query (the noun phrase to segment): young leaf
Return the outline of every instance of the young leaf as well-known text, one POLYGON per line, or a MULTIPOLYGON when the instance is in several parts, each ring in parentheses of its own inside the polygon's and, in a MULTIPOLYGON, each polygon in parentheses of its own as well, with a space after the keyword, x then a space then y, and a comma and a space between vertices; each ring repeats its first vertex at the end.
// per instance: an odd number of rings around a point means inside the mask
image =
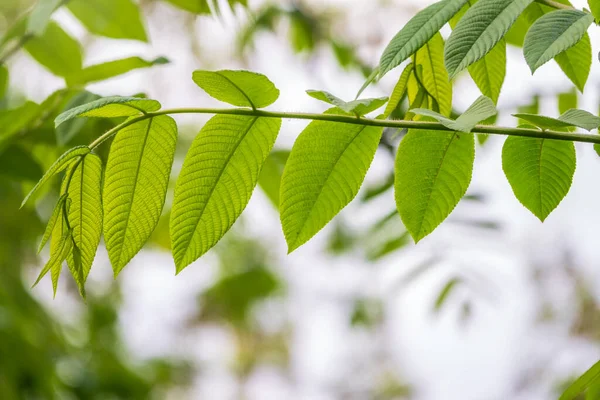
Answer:
POLYGON ((416 14, 400 31, 391 41, 383 52, 380 62, 380 75, 381 77, 407 59, 426 43, 466 4, 468 0, 444 0, 433 4, 416 14))
POLYGON ((206 124, 194 141, 186 157, 176 185, 170 223, 173 254, 178 272, 197 259, 215 245, 230 228, 245 208, 257 183, 262 166, 273 146, 281 125, 281 120, 255 117, 216 115, 206 124))
MULTIPOLYGON (((71 251, 73 243, 71 239, 71 231, 66 231, 61 237, 54 250, 51 254, 50 258, 40 273, 38 277, 32 287, 35 287, 40 281, 49 271, 53 271, 53 283, 54 295, 56 295, 57 284, 55 283, 54 272, 59 269, 62 264, 66 259, 71 251)), ((57 277, 56 280, 57 283, 57 277)))
POLYGON ((408 80, 412 72, 415 64, 411 63, 406 66, 406 67, 402 73, 399 80, 394 89, 391 95, 385 110, 383 114, 383 118, 388 118, 394 111, 398 106, 402 100, 407 90, 408 80))
POLYGON ((53 13, 61 4, 63 0, 39 0, 31 12, 27 20, 27 25, 26 32, 34 36, 38 36, 43 34, 48 24, 53 13))
POLYGON ((135 3, 130 0, 71 0, 68 4, 68 8, 73 14, 91 33, 111 38, 122 39, 131 39, 147 42, 147 36, 142 21, 139 8, 135 3))
POLYGON ((585 373, 569 386, 561 396, 558 400, 573 400, 577 398, 580 394, 587 390, 591 386, 600 382, 600 360, 590 368, 585 373))
POLYGON ((58 200, 56 204, 52 214, 49 220, 41 241, 38 247, 38 253, 40 253, 43 248, 52 235, 55 225, 58 220, 60 224, 61 223, 59 218, 62 214, 64 204, 67 198, 67 194, 63 194, 58 200))
POLYGON ((449 116, 452 110, 452 85, 449 79, 448 74, 444 66, 443 56, 444 48, 444 42, 440 33, 436 33, 415 55, 415 64, 423 69, 418 71, 418 75, 424 87, 427 91, 435 100, 439 107, 439 111, 442 115, 449 116))
POLYGON ((484 96, 480 96, 466 111, 455 120, 446 117, 440 114, 427 109, 412 109, 411 111, 416 114, 432 117, 436 119, 445 126, 450 129, 456 131, 469 133, 477 124, 497 114, 496 108, 492 100, 484 96))
POLYGON ((458 73, 482 58, 498 43, 523 11, 534 0, 480 0, 469 9, 458 23, 447 41, 445 49, 445 64, 451 79, 455 77, 458 73))
POLYGON ((588 4, 593 15, 596 21, 596 22, 600 21, 600 1, 596 0, 588 0, 588 4))
POLYGON ((566 112, 557 119, 535 114, 522 113, 512 114, 514 116, 531 123, 543 129, 558 129, 572 127, 579 127, 589 131, 598 128, 600 125, 600 118, 584 110, 572 109, 566 112))
POLYGON ((246 71, 233 71, 229 70, 217 71, 206 71, 198 70, 193 73, 193 81, 212 97, 218 100, 240 107, 263 108, 275 102, 278 98, 280 92, 266 76, 257 73, 246 71))
POLYGON ((416 243, 432 232, 452 211, 466 192, 471 180, 475 151, 474 134, 453 132, 443 133, 438 131, 410 130, 400 144, 396 158, 395 169, 396 176, 395 189, 396 204, 403 222, 416 243))
POLYGON ((542 221, 556 208, 569 191, 576 167, 576 161, 575 148, 572 142, 533 138, 509 137, 505 142, 502 155, 503 169, 517 199, 527 208, 542 221))
POLYGON ((378 109, 384 105, 388 101, 388 97, 378 98, 362 99, 349 102, 344 101, 333 95, 325 91, 307 90, 306 93, 310 96, 321 101, 334 105, 346 113, 358 116, 362 116, 378 109))
MULTIPOLYGON (((73 234, 74 250, 76 249, 80 252, 82 275, 81 287, 85 281, 90 270, 99 244, 102 231, 102 197, 101 192, 102 170, 102 161, 96 154, 89 154, 82 158, 73 173, 68 190, 68 197, 71 202, 68 218, 73 234)), ((68 259, 69 267, 77 269, 78 261, 74 251, 73 256, 68 259)))
POLYGON ((55 75, 65 77, 77 72, 82 68, 82 59, 81 48, 78 42, 70 36, 55 22, 50 22, 47 27, 43 35, 31 38, 24 46, 25 50, 40 64, 46 68, 55 75))
POLYGON ((312 121, 296 140, 283 173, 280 196, 281 201, 280 208, 282 226, 289 252, 291 252, 306 242, 318 232, 356 196, 373 159, 382 134, 381 128, 321 121, 312 121))
POLYGON ((160 57, 153 60, 146 60, 139 57, 129 57, 127 58, 101 63, 87 67, 78 72, 67 77, 67 82, 69 86, 85 85, 89 83, 106 80, 126 73, 136 69, 146 68, 158 65, 163 65, 169 63, 169 60, 164 57, 160 57))
POLYGON ((64 153, 53 163, 40 180, 34 187, 27 195, 22 202, 21 207, 23 207, 32 195, 51 178, 58 173, 62 171, 68 167, 74 160, 76 158, 84 156, 90 153, 90 149, 86 146, 78 146, 68 150, 64 153))
POLYGON ((103 194, 104 214, 104 236, 110 260, 116 277, 123 268, 139 251, 147 241, 158 222, 163 208, 177 141, 177 127, 174 120, 168 116, 156 116, 156 117, 138 122, 120 131, 115 138, 112 144, 106 168, 103 194))
POLYGON ((126 97, 114 96, 112 97, 105 97, 89 103, 71 109, 57 116, 55 120, 55 128, 69 120, 78 117, 96 117, 100 118, 129 117, 159 110, 161 106, 159 102, 155 100, 145 99, 133 97, 126 97))
MULTIPOLYGON (((51 256, 55 254, 60 254, 55 263, 54 261, 50 267, 51 277, 54 295, 55 297, 59 279, 63 265, 63 261, 67 260, 72 251, 73 247, 72 230, 68 229, 62 212, 60 218, 55 225, 52 235, 50 250, 51 256)), ((67 202, 67 208, 69 203, 67 202)))
POLYGON ((525 58, 533 74, 540 66, 541 66, 559 54, 575 45, 583 37, 587 30, 594 20, 592 15, 576 10, 558 10, 544 15, 535 22, 527 33, 524 44, 524 52, 525 58))

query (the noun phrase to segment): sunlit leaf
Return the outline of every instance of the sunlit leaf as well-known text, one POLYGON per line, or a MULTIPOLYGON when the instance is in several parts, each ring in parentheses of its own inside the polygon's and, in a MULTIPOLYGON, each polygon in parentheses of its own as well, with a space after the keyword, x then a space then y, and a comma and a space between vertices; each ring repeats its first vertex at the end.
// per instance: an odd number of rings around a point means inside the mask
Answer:
MULTIPOLYGON (((88 121, 88 118, 83 117, 79 118, 74 118, 67 121, 56 127, 55 131, 57 143, 60 145, 64 145, 70 142, 85 126, 88 121)), ((63 113, 69 110, 97 100, 101 97, 88 91, 82 91, 70 99, 63 109, 63 113)))
POLYGON ((379 98, 361 99, 347 102, 325 91, 307 90, 306 92, 309 96, 329 104, 334 105, 343 111, 349 114, 354 114, 358 116, 362 116, 380 108, 388 101, 388 97, 379 98))
POLYGON ((159 102, 155 100, 145 99, 133 97, 125 97, 115 96, 113 97, 105 97, 89 103, 71 109, 57 116, 55 120, 55 126, 57 127, 63 123, 73 118, 80 117, 96 117, 100 118, 129 117, 159 110, 161 106, 159 102))
POLYGON ((563 114, 568 110, 577 108, 578 104, 578 96, 576 91, 577 90, 573 89, 570 91, 558 94, 558 105, 559 113, 563 114))
POLYGON ((126 58, 102 63, 86 67, 77 73, 71 74, 67 79, 68 86, 85 85, 89 83, 106 80, 126 73, 137 69, 146 68, 158 65, 163 65, 169 63, 169 60, 164 57, 160 57, 153 60, 148 60, 138 57, 130 57, 126 58))
MULTIPOLYGON (((71 239, 71 231, 66 231, 60 238, 60 240, 57 244, 55 250, 51 254, 50 258, 40 273, 33 286, 36 286, 43 277, 50 271, 54 271, 59 268, 62 264, 67 258, 72 249, 73 243, 71 239)), ((56 290, 57 286, 55 283, 55 279, 53 277, 53 284, 54 294, 56 294, 56 290)))
POLYGON ((280 183, 284 168, 290 153, 288 150, 278 150, 270 153, 264 164, 260 174, 258 182, 261 188, 277 209, 280 203, 280 183))
POLYGON ((514 116, 531 123, 543 129, 557 129, 571 127, 579 127, 590 131, 599 127, 600 125, 600 118, 584 110, 574 109, 567 110, 567 111, 557 119, 535 114, 522 113, 512 114, 514 116))
POLYGON ((47 226, 38 247, 38 254, 42 250, 45 245, 52 235, 56 222, 63 223, 60 220, 63 211, 63 207, 68 196, 65 192, 58 200, 47 224, 47 226))
POLYGON ((449 116, 452 110, 452 85, 449 79, 448 74, 444 66, 444 43, 441 34, 437 33, 415 53, 414 62, 423 69, 417 68, 421 82, 427 91, 435 100, 439 107, 439 111, 442 115, 449 116))
POLYGON ((53 13, 63 2, 63 0, 38 0, 35 6, 32 10, 27 20, 27 25, 26 32, 34 36, 37 36, 43 34, 48 24, 53 13))
POLYGON ((600 380, 600 361, 595 364, 589 369, 566 389, 564 393, 560 396, 559 400, 572 400, 576 399, 578 395, 582 393, 591 386, 599 382, 600 380))
POLYGON ((408 80, 412 72, 415 64, 411 63, 403 70, 398 82, 394 88, 387 105, 385 110, 383 114, 383 118, 388 118, 394 111, 398 106, 404 97, 407 90, 408 80))
POLYGON ((497 110, 492 100, 484 96, 481 96, 461 115, 455 120, 453 120, 433 111, 426 109, 412 109, 411 111, 416 114, 423 115, 434 118, 451 130, 469 133, 477 124, 497 114, 497 110))
POLYGON ((70 36, 55 22, 50 22, 42 35, 31 38, 24 46, 25 50, 40 64, 46 68, 55 75, 65 77, 77 72, 82 68, 82 59, 81 48, 78 42, 70 36))

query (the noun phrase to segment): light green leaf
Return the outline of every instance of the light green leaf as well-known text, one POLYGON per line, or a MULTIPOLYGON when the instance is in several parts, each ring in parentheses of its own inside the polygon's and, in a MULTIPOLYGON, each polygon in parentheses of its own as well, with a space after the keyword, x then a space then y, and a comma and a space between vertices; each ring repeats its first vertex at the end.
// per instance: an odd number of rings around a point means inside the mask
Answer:
POLYGON ((356 196, 373 159, 382 134, 381 128, 321 121, 312 121, 296 140, 284 171, 282 179, 280 197, 281 201, 280 208, 282 226, 289 252, 291 252, 309 240, 318 232, 356 196))
POLYGON ((46 68, 55 75, 65 77, 77 72, 82 68, 82 59, 81 48, 78 42, 66 33, 59 25, 54 22, 50 22, 47 27, 43 35, 31 38, 24 46, 25 50, 40 64, 46 68))
POLYGON ((21 145, 13 144, 4 149, 5 150, 0 149, 0 175, 7 177, 18 182, 26 181, 37 182, 43 175, 44 171, 32 153, 31 150, 21 145))
POLYGON ((463 6, 469 0, 444 0, 433 4, 416 14, 398 33, 391 41, 383 52, 380 62, 380 76, 384 76, 388 72, 399 65, 413 54, 433 37, 463 6))
POLYGON ((280 150, 276 151, 273 151, 267 158, 264 164, 259 177, 258 183, 263 191, 276 208, 278 208, 280 203, 280 184, 284 168, 290 153, 288 150, 280 150))
POLYGON ((82 276, 80 281, 76 275, 75 278, 81 290, 90 270, 99 244, 102 231, 102 196, 101 192, 102 170, 102 161, 96 154, 88 154, 79 161, 74 170, 68 189, 68 198, 71 203, 68 218, 73 234, 74 250, 72 254, 67 260, 71 269, 79 270, 78 263, 81 263, 82 276), (81 255, 76 254, 76 248, 81 255))
POLYGON ((566 112, 557 119, 535 114, 522 113, 512 114, 514 116, 531 123, 543 129, 556 129, 572 127, 579 127, 590 131, 599 127, 600 125, 600 118, 584 110, 572 109, 566 112))
POLYGON ((160 57, 153 60, 146 60, 139 57, 130 57, 122 59, 106 62, 90 66, 83 69, 77 73, 71 75, 66 79, 69 86, 85 85, 92 82, 102 81, 127 73, 136 69, 146 68, 158 65, 163 65, 169 63, 169 60, 164 57, 160 57))
POLYGON ((577 396, 585 391, 591 386, 599 382, 600 382, 600 360, 590 368, 585 373, 569 386, 561 396, 558 400, 573 400, 577 398, 577 396))
POLYGON ((383 118, 387 119, 394 111, 398 106, 402 100, 407 90, 409 77, 410 77, 412 72, 413 72, 414 64, 410 62, 403 71, 398 82, 394 88, 387 105, 385 110, 383 114, 383 118))
POLYGON ((558 96, 558 105, 559 113, 563 114, 570 109, 575 109, 578 105, 578 96, 576 91, 577 90, 573 89, 567 92, 561 93, 558 96))
POLYGON ((497 114, 496 108, 492 100, 484 96, 480 96, 466 111, 455 120, 446 117, 440 114, 427 109, 412 109, 411 111, 416 114, 428 116, 434 118, 451 130, 469 133, 477 124, 497 114))
POLYGON ((593 15, 596 21, 596 22, 600 21, 600 1, 596 0, 588 0, 588 4, 593 15))
POLYGON ((517 199, 527 208, 542 221, 556 208, 569 191, 572 181, 576 166, 575 148, 572 142, 533 138, 509 137, 505 142, 502 155, 503 169, 517 199))
POLYGON ((459 285, 463 283, 463 279, 456 277, 449 280, 444 286, 436 299, 434 306, 434 311, 439 312, 442 308, 451 294, 459 285))
POLYGON ((58 200, 53 211, 52 215, 51 215, 47 225, 41 241, 38 247, 38 254, 42 250, 45 245, 52 235, 55 225, 59 221, 60 223, 59 217, 62 215, 63 207, 67 198, 67 194, 63 194, 58 200))
MULTIPOLYGON (((57 259, 57 262, 53 262, 50 268, 54 297, 56 294, 58 284, 64 261, 68 258, 72 251, 73 247, 72 230, 67 229, 65 218, 62 212, 55 226, 52 235, 50 250, 50 255, 60 254, 57 259), (68 243, 64 243, 65 239, 68 243)), ((66 206, 69 207, 70 202, 67 200, 66 206)))
POLYGON ((64 170, 77 158, 85 156, 90 153, 90 149, 86 146, 77 146, 65 152, 53 163, 40 180, 27 195, 20 206, 23 207, 27 202, 37 191, 43 185, 51 178, 58 173, 64 170))
POLYGON ((0 65, 0 98, 1 100, 4 96, 8 87, 9 81, 9 73, 7 67, 3 65, 0 65))
MULTIPOLYGON (((71 141, 85 126, 88 121, 88 118, 82 117, 80 118, 74 118, 63 123, 55 129, 56 140, 59 145, 65 145, 71 141)), ((100 99, 100 96, 87 91, 82 91, 71 98, 61 112, 65 112, 69 110, 100 99)))
POLYGON ((396 159, 395 168, 396 177, 395 186, 395 196, 397 208, 404 224, 416 243, 432 232, 452 211, 466 192, 471 180, 475 153, 474 134, 452 132, 448 133, 436 131, 410 130, 400 143, 396 159))
POLYGON ((419 77, 424 87, 427 91, 436 101, 439 107, 439 111, 442 115, 449 116, 452 110, 452 85, 449 79, 448 74, 444 66, 444 61, 443 57, 444 49, 444 42, 441 35, 437 33, 416 52, 414 60, 416 65, 420 66, 422 70, 417 67, 419 77))
POLYGON ((4 151, 23 129, 26 129, 38 115, 41 107, 37 104, 32 102, 27 102, 18 108, 6 110, 0 110, 0 152, 4 151))
POLYGON ((46 29, 51 17, 54 12, 61 4, 64 0, 38 0, 30 14, 27 21, 26 33, 36 36, 42 35, 46 29))
POLYGON ((534 0, 480 0, 469 9, 458 23, 447 41, 445 49, 445 64, 451 79, 455 77, 458 73, 482 58, 498 43, 523 11, 534 0))
POLYGON ((132 124, 118 133, 112 144, 106 168, 103 196, 104 212, 104 236, 110 260, 116 276, 124 267, 142 248, 154 230, 162 213, 177 141, 177 127, 174 120, 168 116, 158 116, 132 124))
POLYGON ((257 73, 246 71, 233 71, 229 70, 215 71, 204 71, 200 70, 193 73, 193 81, 212 97, 218 100, 240 107, 263 108, 275 102, 278 98, 280 92, 266 76, 257 73))
POLYGON ((58 268, 58 271, 64 260, 65 261, 72 249, 73 243, 71 239, 71 231, 66 231, 60 238, 55 248, 51 253, 50 258, 40 273, 38 277, 32 287, 35 287, 40 281, 49 271, 53 271, 53 283, 54 295, 56 295, 57 281, 57 277, 55 282, 54 273, 58 268))
POLYGON ((557 10, 544 15, 535 22, 527 33, 524 44, 524 52, 525 58, 533 74, 540 67, 559 54, 575 45, 585 34, 590 25, 593 23, 593 15, 576 10, 557 10))
POLYGON ((147 36, 142 21, 139 8, 135 3, 130 0, 71 0, 68 4, 68 8, 73 14, 91 33, 111 38, 122 39, 131 39, 147 42, 147 36))
POLYGON ((210 14, 211 12, 210 7, 207 0, 166 0, 167 2, 172 4, 177 7, 190 12, 198 14, 210 14))
POLYGON ((373 98, 356 100, 349 102, 347 102, 325 91, 307 90, 306 92, 309 96, 329 104, 334 105, 346 113, 362 116, 380 108, 388 101, 388 97, 378 98, 373 98))
POLYGON ((173 254, 178 272, 197 259, 215 245, 230 228, 245 208, 257 183, 262 166, 273 146, 281 125, 281 120, 268 118, 217 115, 206 124, 194 141, 186 157, 176 185, 170 225, 173 254))
POLYGON ((480 90, 482 94, 490 98, 496 105, 506 76, 506 43, 503 38, 481 59, 468 67, 469 74, 480 90))
POLYGON ((373 70, 361 87, 358 92, 356 96, 356 98, 360 97, 360 96, 372 82, 376 81, 380 72, 380 68, 378 65, 377 67, 373 69, 373 70))
POLYGON ((57 116, 55 120, 55 128, 69 120, 78 117, 95 117, 102 118, 129 117, 159 110, 161 106, 159 102, 155 100, 145 99, 133 97, 125 97, 116 96, 112 97, 105 97, 89 103, 71 109, 57 116))

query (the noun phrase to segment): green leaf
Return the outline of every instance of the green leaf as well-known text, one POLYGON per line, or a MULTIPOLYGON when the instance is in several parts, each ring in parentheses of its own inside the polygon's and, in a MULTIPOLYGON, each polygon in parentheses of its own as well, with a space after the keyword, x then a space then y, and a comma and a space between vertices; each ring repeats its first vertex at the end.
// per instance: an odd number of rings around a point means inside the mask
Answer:
POLYGON ((50 22, 47 27, 43 35, 31 38, 24 46, 25 50, 39 63, 55 75, 65 77, 77 72, 82 68, 82 59, 81 48, 78 42, 66 33, 59 25, 54 22, 50 22))
POLYGON ((77 158, 85 156, 90 153, 90 149, 86 146, 78 146, 68 150, 64 153, 53 163, 40 180, 28 194, 24 199, 21 205, 21 209, 38 189, 46 183, 52 177, 65 169, 77 158))
POLYGON ((8 88, 9 80, 9 73, 7 67, 3 65, 0 65, 0 98, 1 100, 4 96, 8 88))
POLYGON ((378 65, 377 67, 373 69, 373 70, 361 87, 358 92, 356 96, 356 98, 360 97, 360 96, 372 82, 376 81, 380 72, 380 68, 378 65))
POLYGON ((19 145, 15 144, 8 146, 4 151, 0 150, 0 174, 17 181, 29 181, 36 182, 42 177, 44 172, 39 164, 33 156, 30 150, 26 149, 19 145))
POLYGON ((434 307, 434 312, 439 312, 452 292, 456 289, 456 287, 463 283, 462 279, 456 277, 449 280, 444 286, 440 292, 435 302, 434 307))
POLYGON ((273 151, 267 158, 260 173, 258 183, 263 191, 276 208, 278 208, 280 203, 280 184, 284 168, 290 153, 288 150, 279 150, 277 151, 273 151))
POLYGON ((458 23, 447 41, 445 49, 445 64, 451 79, 455 77, 458 73, 482 58, 498 43, 523 11, 534 0, 480 0, 469 9, 458 23))
POLYGON ((257 73, 246 71, 233 71, 229 70, 215 71, 206 71, 198 70, 193 73, 193 81, 212 97, 218 100, 240 107, 263 108, 275 102, 278 98, 280 92, 266 76, 257 73))
POLYGON ((79 270, 78 263, 81 263, 82 274, 81 280, 74 276, 81 290, 90 270, 99 244, 102 231, 102 196, 101 192, 102 170, 102 161, 96 154, 87 154, 75 167, 68 189, 68 198, 71 203, 68 215, 68 219, 73 233, 74 251, 71 257, 67 259, 69 265, 71 269, 79 270), (76 248, 81 255, 76 254, 76 248))
POLYGON ((588 0, 588 4, 593 15, 596 21, 596 22, 600 21, 600 1, 596 0, 588 0))
POLYGON ((600 144, 595 144, 594 147, 594 149, 598 155, 599 157, 600 155, 600 144))
POLYGON ((97 100, 71 109, 57 116, 55 120, 55 128, 69 120, 78 117, 94 117, 103 118, 126 117, 141 115, 145 113, 159 110, 161 106, 159 102, 155 100, 145 99, 133 97, 126 97, 115 96, 111 97, 105 97, 97 100))
POLYGON ((59 219, 62 214, 64 204, 68 196, 65 192, 58 200, 53 211, 52 215, 51 215, 42 238, 38 247, 38 253, 40 253, 43 248, 52 235, 55 225, 59 219))
POLYGON ((567 92, 561 93, 558 96, 558 105, 559 113, 563 114, 570 109, 575 109, 578 105, 578 96, 576 91, 577 90, 573 89, 567 92))
POLYGON ((207 0, 166 0, 167 2, 172 4, 177 7, 190 12, 198 14, 210 14, 211 12, 210 7, 207 0))
POLYGON ((580 394, 587 390, 591 386, 599 382, 600 382, 600 360, 590 368, 585 373, 569 386, 561 396, 558 400, 574 400, 580 394))
POLYGON ((395 194, 396 204, 402 220, 416 243, 432 232, 452 211, 466 192, 471 180, 475 151, 474 135, 466 133, 446 133, 438 131, 410 130, 401 142, 397 154, 395 166, 396 179, 395 186, 395 194))
POLYGON ((157 225, 163 209, 177 140, 177 127, 174 120, 168 116, 159 116, 141 121, 119 131, 112 144, 106 168, 103 196, 104 212, 104 236, 110 260, 116 276, 144 245, 157 225))
POLYGON ((130 0, 71 0, 68 4, 68 8, 71 12, 91 33, 111 38, 122 39, 131 39, 147 42, 147 36, 142 21, 139 8, 135 3, 130 0))
POLYGON ((103 81, 129 72, 136 69, 146 68, 158 65, 163 65, 169 63, 169 60, 164 57, 160 57, 153 60, 146 60, 139 57, 129 57, 123 59, 101 63, 84 68, 79 72, 71 75, 66 79, 69 86, 85 85, 92 82, 103 81))
POLYGON ((600 118, 584 110, 574 109, 570 109, 557 119, 535 114, 522 113, 512 114, 514 116, 531 123, 543 129, 558 129, 572 127, 579 127, 589 131, 598 128, 600 125, 600 118))
POLYGON ((446 117, 440 114, 427 109, 412 109, 411 111, 416 114, 428 116, 434 118, 451 130, 469 133, 477 124, 497 114, 496 108, 492 100, 484 96, 480 96, 466 111, 455 120, 446 117))
POLYGON ((23 129, 27 128, 38 115, 41 107, 37 104, 32 102, 28 102, 17 108, 6 110, 0 110, 0 137, 0 151, 3 151, 23 129))
POLYGON ((443 54, 444 52, 444 42, 441 35, 437 33, 415 53, 415 64, 422 67, 418 74, 422 84, 427 91, 436 101, 439 106, 439 111, 442 115, 449 116, 452 110, 452 85, 449 79, 448 74, 444 66, 443 54))
POLYGON ((349 102, 347 102, 325 91, 307 90, 306 93, 310 96, 316 99, 335 106, 337 107, 346 113, 350 114, 354 114, 358 116, 362 116, 380 108, 388 101, 388 97, 378 98, 373 98, 356 100, 349 102))
MULTIPOLYGON (((83 117, 81 118, 75 118, 67 121, 56 128, 55 132, 57 143, 62 146, 70 142, 85 126, 88 121, 88 118, 83 117)), ((101 97, 88 91, 82 91, 70 99, 61 112, 65 112, 69 110, 97 100, 101 97)))
POLYGON ((176 185, 170 225, 173 254, 178 272, 197 259, 215 245, 230 228, 245 208, 257 183, 262 166, 273 146, 281 125, 281 119, 238 116, 216 115, 206 124, 195 139, 186 157, 176 185))
POLYGON ((42 35, 46 29, 52 15, 57 8, 62 4, 63 0, 38 0, 27 20, 26 33, 36 36, 42 35))
POLYGON ((416 14, 398 33, 391 41, 386 48, 383 53, 380 60, 380 75, 381 77, 407 59, 432 38, 463 6, 469 0, 443 0, 428 7, 416 14))
POLYGON ((50 258, 40 273, 33 286, 34 288, 49 271, 53 271, 53 283, 54 295, 56 295, 57 284, 58 278, 55 279, 55 271, 59 269, 62 264, 67 258, 72 249, 73 243, 71 239, 71 231, 66 231, 61 237, 51 254, 50 258))
POLYGON ((572 181, 576 166, 575 148, 572 142, 533 138, 509 137, 505 142, 502 155, 503 169, 517 199, 527 208, 542 221, 556 208, 569 191, 572 181))
POLYGON ((557 10, 544 15, 535 22, 527 33, 524 44, 524 52, 525 58, 533 74, 540 67, 559 54, 575 45, 585 34, 590 25, 593 23, 593 15, 576 10, 557 10))
POLYGON ((398 106, 402 100, 407 90, 408 82, 410 76, 414 68, 414 64, 410 62, 403 71, 400 77, 398 82, 394 88, 387 105, 385 110, 383 114, 383 118, 387 119, 394 111, 398 106))
POLYGON ((469 74, 480 90, 482 94, 490 98, 496 105, 506 76, 506 44, 505 40, 500 40, 485 56, 468 67, 469 74))
POLYGON ((281 222, 290 253, 309 240, 318 232, 356 196, 373 159, 382 134, 381 128, 322 121, 312 121, 296 140, 284 171, 281 184, 280 203, 281 222))

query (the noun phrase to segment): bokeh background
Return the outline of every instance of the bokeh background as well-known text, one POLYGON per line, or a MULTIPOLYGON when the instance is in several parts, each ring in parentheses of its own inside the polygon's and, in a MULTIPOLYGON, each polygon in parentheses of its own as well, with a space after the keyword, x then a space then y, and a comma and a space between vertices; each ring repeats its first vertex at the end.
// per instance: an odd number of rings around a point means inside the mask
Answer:
MULTIPOLYGON (((151 60, 165 56, 169 61, 82 88, 64 90, 66 82, 35 61, 26 50, 8 58, 9 84, 0 101, 0 137, 18 125, 18 140, 0 148, 0 399, 282 399, 547 400, 557 398, 561 388, 600 358, 600 213, 598 209, 600 159, 590 145, 577 144, 578 167, 570 194, 543 225, 517 202, 501 170, 503 137, 491 137, 477 148, 475 174, 467 196, 438 230, 415 246, 396 215, 391 187, 394 151, 400 139, 397 132, 387 131, 360 194, 331 224, 307 244, 288 256, 277 212, 277 183, 292 143, 307 122, 285 120, 277 143, 246 211, 217 247, 177 276, 169 251, 168 218, 171 190, 162 220, 148 245, 115 280, 102 244, 87 284, 88 300, 82 301, 70 276, 64 273, 54 300, 49 277, 30 289, 49 251, 35 252, 57 193, 58 181, 31 207, 18 211, 23 196, 65 147, 88 142, 111 126, 111 122, 91 120, 57 133, 52 128, 51 118, 84 97, 143 94, 160 101, 165 108, 184 106, 220 106, 190 80, 194 69, 248 69, 266 74, 282 92, 272 110, 322 112, 325 107, 303 93, 307 89, 325 89, 345 99, 353 98, 389 40, 418 11, 434 1, 404 0, 268 0, 218 1, 219 12, 198 17, 165 0, 139 0, 147 41, 112 39, 91 33, 65 6, 57 11, 52 19, 80 43, 84 66, 132 56, 151 60), (35 115, 22 126, 5 111, 21 107, 28 101, 52 106, 48 112, 35 115)), ((579 95, 554 62, 531 75, 518 46, 508 46, 508 76, 499 101, 499 125, 515 126, 512 111, 528 110, 555 117, 566 103, 597 113, 599 107, 600 65, 595 58, 585 93, 579 95)), ((177 115, 180 134, 173 183, 188 146, 207 116, 177 115)), ((0 36, 8 34, 35 1, 31 0, 0 1, 0 36)), ((454 110, 461 112, 480 94, 466 73, 454 84, 454 110)), ((401 72, 399 68, 366 90, 365 96, 389 96, 401 72)), ((597 26, 590 31, 595 54, 600 48, 597 26)), ((49 56, 60 65, 62 61, 47 42, 49 56)), ((575 7, 586 7, 586 0, 573 0, 575 7)), ((86 8, 86 0, 71 0, 86 8)))

